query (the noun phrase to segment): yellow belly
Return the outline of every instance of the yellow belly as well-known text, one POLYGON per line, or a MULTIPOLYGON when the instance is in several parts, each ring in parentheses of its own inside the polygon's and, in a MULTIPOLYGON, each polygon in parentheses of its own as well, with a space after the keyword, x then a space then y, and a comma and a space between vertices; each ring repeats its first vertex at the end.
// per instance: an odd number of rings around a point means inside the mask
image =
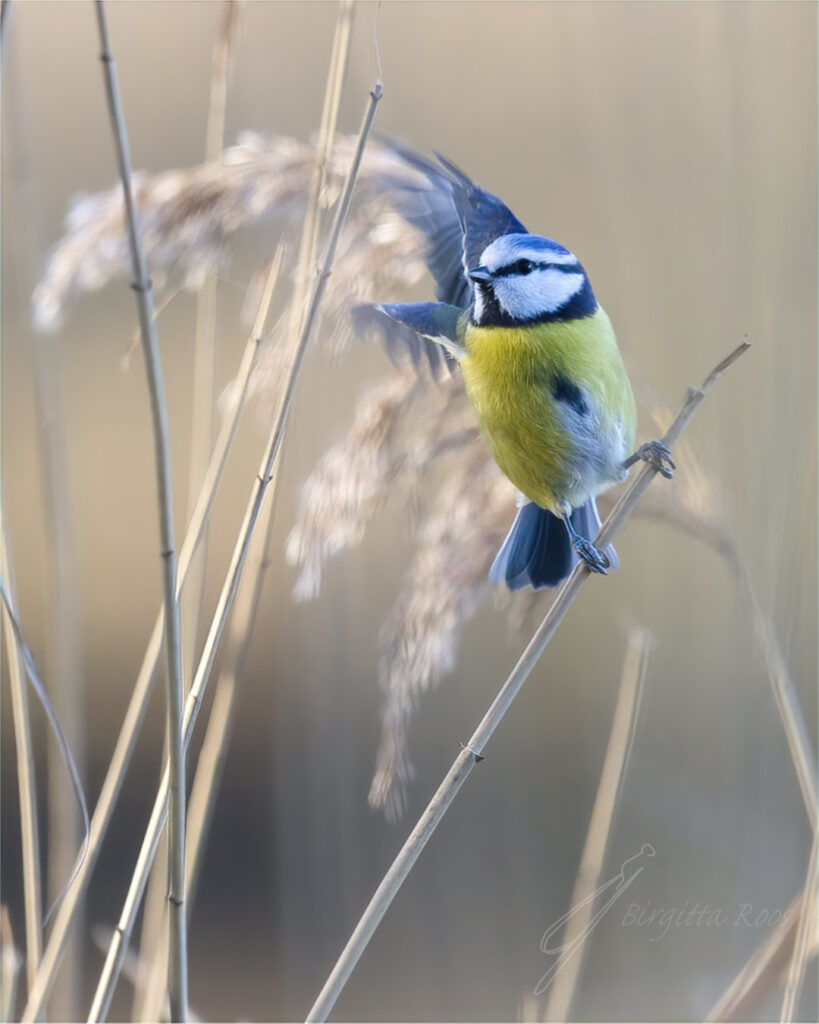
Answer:
POLYGON ((548 323, 519 328, 466 326, 465 338, 467 353, 461 364, 467 392, 485 436, 501 469, 526 497, 558 514, 568 504, 576 506, 623 477, 619 462, 632 450, 637 416, 632 392, 607 315, 600 309, 592 316, 572 321, 548 323), (562 376, 580 387, 587 400, 588 414, 580 418, 568 407, 553 397, 555 377, 562 376))

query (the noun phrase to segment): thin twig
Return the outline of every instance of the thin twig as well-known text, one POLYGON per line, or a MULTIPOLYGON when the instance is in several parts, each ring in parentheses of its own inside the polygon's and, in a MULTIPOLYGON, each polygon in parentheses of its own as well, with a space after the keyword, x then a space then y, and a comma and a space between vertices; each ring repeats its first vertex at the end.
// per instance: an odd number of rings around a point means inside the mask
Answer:
MULTIPOLYGON (((241 577, 250 540, 280 447, 295 392, 296 385, 306 349, 330 273, 340 234, 350 206, 354 186, 363 153, 382 91, 381 83, 377 82, 371 94, 350 169, 338 206, 321 271, 317 278, 281 404, 270 434, 260 470, 254 482, 245 514, 209 632, 185 708, 184 747, 188 746, 211 670, 217 647, 241 577)), ((97 987, 89 1020, 101 1020, 106 1015, 139 906, 144 888, 167 812, 169 775, 166 767, 116 932, 97 987)))
MULTIPOLYGON (((75 919, 80 899, 89 881, 113 812, 147 706, 161 650, 165 610, 160 610, 144 657, 91 821, 87 855, 78 873, 74 885, 59 909, 38 970, 33 990, 29 995, 22 1019, 29 1022, 39 1017, 52 987, 70 929, 75 919)), ((180 553, 177 594, 181 593, 189 568, 211 510, 214 498, 247 394, 249 381, 255 364, 281 263, 283 250, 279 248, 271 264, 252 330, 245 347, 233 386, 236 396, 235 407, 223 421, 205 478, 180 553)))
POLYGON ((793 1019, 804 978, 805 970, 809 957, 816 947, 815 934, 816 930, 817 878, 817 852, 819 848, 819 835, 814 833, 809 860, 806 883, 798 915, 798 919, 793 950, 789 964, 780 1019, 781 1024, 789 1024, 793 1019))
POLYGON ((168 973, 172 1020, 183 1021, 187 1018, 187 940, 185 907, 185 763, 182 744, 183 689, 179 603, 176 591, 177 557, 174 534, 172 488, 167 413, 153 306, 152 289, 143 252, 138 214, 133 194, 131 161, 115 66, 112 56, 103 0, 96 0, 96 9, 107 98, 122 187, 135 290, 151 405, 154 438, 165 614, 165 650, 167 666, 167 728, 170 770, 169 879, 168 893, 171 937, 168 973))
MULTIPOLYGON (((3 607, 3 623, 14 729, 21 829, 27 984, 30 990, 42 953, 42 897, 36 791, 36 778, 26 683, 21 661, 21 655, 9 612, 3 607)), ((0 572, 8 587, 10 596, 14 600, 13 575, 6 533, 6 523, 4 517, 0 529, 0 572)))
MULTIPOLYGON (((542 654, 590 573, 584 563, 579 563, 562 586, 543 620, 473 735, 457 757, 373 896, 307 1017, 309 1022, 326 1020, 370 939, 425 846, 475 765, 483 759, 482 751, 542 654)), ((657 472, 653 465, 644 462, 604 523, 594 544, 602 548, 611 541, 657 472)), ((744 341, 713 370, 700 388, 690 388, 680 411, 663 439, 667 447, 672 447, 715 381, 750 345, 744 341)))
MULTIPOLYGON (((604 863, 615 810, 622 788, 637 723, 651 643, 649 635, 640 629, 629 637, 608 743, 596 796, 570 902, 571 909, 560 944, 560 955, 548 972, 548 981, 554 979, 543 1020, 551 1021, 569 1020, 587 946, 588 926, 594 911, 594 898, 604 863)), ((538 990, 542 992, 548 982, 545 977, 538 990)))

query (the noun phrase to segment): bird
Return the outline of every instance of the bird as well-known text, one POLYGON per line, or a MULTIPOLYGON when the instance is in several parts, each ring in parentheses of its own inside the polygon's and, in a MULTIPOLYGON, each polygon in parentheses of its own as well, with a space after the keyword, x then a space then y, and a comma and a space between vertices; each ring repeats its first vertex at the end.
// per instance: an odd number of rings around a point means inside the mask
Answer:
POLYGON ((366 304, 355 311, 360 329, 375 328, 390 348, 405 344, 416 361, 424 354, 436 370, 443 362, 459 367, 478 425, 499 467, 518 490, 518 511, 491 567, 488 579, 512 590, 558 586, 580 560, 592 573, 605 574, 620 564, 612 544, 601 550, 593 543, 601 525, 595 498, 624 479, 638 460, 650 461, 667 478, 675 468, 668 448, 660 441, 647 441, 634 452, 637 418, 635 399, 610 320, 597 299, 586 271, 573 252, 546 236, 532 234, 499 198, 479 187, 455 165, 438 153, 434 162, 399 144, 393 144, 396 155, 421 173, 418 185, 394 182, 396 211, 423 237, 425 261, 436 283, 436 302, 366 304))

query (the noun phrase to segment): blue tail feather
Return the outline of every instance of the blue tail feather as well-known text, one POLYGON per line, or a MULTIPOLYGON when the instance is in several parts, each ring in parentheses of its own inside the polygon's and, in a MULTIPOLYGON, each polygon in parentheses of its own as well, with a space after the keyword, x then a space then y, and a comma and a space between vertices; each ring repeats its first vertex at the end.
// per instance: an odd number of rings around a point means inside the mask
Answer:
MULTIPOLYGON (((552 513, 530 501, 519 509, 512 527, 497 555, 490 570, 489 579, 494 584, 505 582, 510 590, 517 590, 528 585, 536 589, 548 586, 556 586, 571 573, 577 558, 564 522, 552 513)), ((584 538, 593 540, 599 531, 600 522, 594 499, 590 498, 583 506, 573 510, 571 520, 576 531, 584 538)), ((604 549, 613 569, 620 565, 614 549, 610 544, 604 549)))

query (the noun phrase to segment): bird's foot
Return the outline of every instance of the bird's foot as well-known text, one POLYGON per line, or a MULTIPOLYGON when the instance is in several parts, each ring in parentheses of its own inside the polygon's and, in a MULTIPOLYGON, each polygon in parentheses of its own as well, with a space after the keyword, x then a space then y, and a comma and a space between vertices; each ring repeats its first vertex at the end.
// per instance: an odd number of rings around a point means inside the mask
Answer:
POLYGON ((658 472, 667 479, 672 479, 676 467, 669 449, 662 441, 654 440, 643 443, 634 454, 624 461, 624 468, 628 468, 638 461, 644 461, 655 467, 658 472))
POLYGON ((573 545, 579 558, 587 567, 591 571, 600 574, 607 574, 610 565, 610 561, 608 557, 590 541, 578 536, 573 538, 573 545))

